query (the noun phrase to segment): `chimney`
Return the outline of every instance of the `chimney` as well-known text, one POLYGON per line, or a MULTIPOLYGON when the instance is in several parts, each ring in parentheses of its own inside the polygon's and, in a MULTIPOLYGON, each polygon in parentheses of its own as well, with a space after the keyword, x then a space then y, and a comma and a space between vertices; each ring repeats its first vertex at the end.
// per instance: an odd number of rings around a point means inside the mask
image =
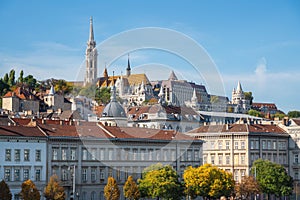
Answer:
POLYGON ((42 120, 42 124, 46 124, 46 122, 44 118, 42 120))
POLYGON ((60 120, 60 125, 63 125, 63 120, 60 120))
POLYGON ((73 125, 73 121, 71 120, 69 120, 69 124, 70 126, 73 125))

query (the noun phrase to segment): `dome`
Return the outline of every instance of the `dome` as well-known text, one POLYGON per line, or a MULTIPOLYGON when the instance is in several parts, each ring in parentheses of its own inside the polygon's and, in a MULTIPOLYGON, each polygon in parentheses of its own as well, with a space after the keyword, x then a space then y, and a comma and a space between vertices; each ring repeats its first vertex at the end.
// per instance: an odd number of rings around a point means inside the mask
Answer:
POLYGON ((107 105, 106 106, 103 111, 102 114, 103 117, 126 117, 126 114, 124 109, 121 105, 121 104, 116 101, 112 101, 107 105))
POLYGON ((116 96, 115 86, 113 86, 112 91, 111 100, 109 104, 107 104, 102 113, 102 116, 105 117, 126 117, 126 114, 124 109, 121 104, 117 101, 116 96))

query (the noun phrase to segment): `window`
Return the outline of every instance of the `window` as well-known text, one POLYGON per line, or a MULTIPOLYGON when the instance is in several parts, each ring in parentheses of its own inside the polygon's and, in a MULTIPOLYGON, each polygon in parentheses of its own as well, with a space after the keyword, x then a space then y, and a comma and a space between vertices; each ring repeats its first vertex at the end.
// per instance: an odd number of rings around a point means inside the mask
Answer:
POLYGON ((113 160, 113 149, 109 149, 108 152, 108 158, 109 160, 113 160))
POLYGON ((84 160, 88 160, 88 153, 87 149, 82 149, 82 159, 84 160))
POLYGON ((29 179, 29 169, 24 169, 23 172, 23 177, 24 181, 29 179))
POLYGON ((298 163, 299 159, 299 155, 298 154, 294 154, 294 163, 298 163))
POLYGON ((294 175, 294 179, 297 180, 299 179, 299 174, 298 170, 295 170, 294 175))
POLYGON ((239 145, 239 144, 236 140, 235 142, 235 149, 238 149, 239 145))
POLYGON ((194 152, 195 157, 195 161, 199 161, 200 157, 199 152, 200 151, 196 150, 194 152))
POLYGON ((6 149, 5 154, 5 161, 11 161, 11 149, 6 149))
POLYGON ((255 142, 255 147, 256 149, 260 149, 259 141, 257 139, 255 142))
POLYGON ((14 172, 14 181, 20 181, 20 169, 15 169, 14 172))
POLYGON ((188 150, 187 153, 187 159, 188 161, 192 161, 192 150, 188 150))
POLYGON ((16 149, 14 150, 15 152, 15 161, 20 161, 20 155, 21 157, 20 153, 20 149, 16 149))
POLYGON ((266 149, 266 141, 263 140, 262 143, 262 148, 265 149, 266 149))
POLYGON ((96 181, 96 168, 91 168, 91 181, 94 182, 96 181))
POLYGON ((255 149, 255 145, 254 147, 255 143, 254 142, 256 141, 250 141, 250 149, 255 149))
POLYGON ((110 168, 108 170, 108 177, 113 177, 113 170, 114 169, 110 168))
POLYGON ((211 164, 215 164, 215 155, 211 155, 211 164))
POLYGON ((238 154, 234 154, 234 164, 237 165, 239 164, 239 155, 238 154))
POLYGON ((62 160, 67 160, 67 148, 62 148, 61 153, 62 153, 61 156, 62 156, 62 160))
POLYGON ((210 143, 211 149, 214 149, 214 143, 215 145, 214 141, 211 141, 210 143))
POLYGON ((230 163, 230 155, 226 155, 226 165, 229 165, 230 163))
POLYGON ((218 155, 218 162, 221 166, 223 163, 223 155, 218 155))
POLYGON ((273 141, 273 149, 276 150, 277 146, 276 141, 273 141))
POLYGON ((286 148, 286 142, 279 142, 279 149, 281 150, 285 150, 286 148))
POLYGON ((245 149, 245 141, 241 141, 241 149, 245 149))
POLYGON ((117 181, 120 181, 121 179, 121 172, 118 168, 116 171, 116 177, 117 181))
POLYGON ((70 160, 76 160, 76 149, 72 148, 70 151, 70 160))
POLYGON ((226 150, 229 150, 230 148, 230 141, 226 141, 226 150))
POLYGON ((7 181, 11 181, 11 170, 9 168, 5 168, 5 175, 4 180, 7 181))
POLYGON ((36 150, 36 161, 41 161, 41 150, 36 150))
POLYGON ((121 160, 121 149, 117 148, 119 149, 116 149, 116 158, 117 160, 121 160))
POLYGON ((52 151, 52 160, 58 160, 58 149, 57 148, 53 148, 52 151))
POLYGON ((241 170, 241 174, 242 180, 244 178, 246 173, 245 170, 241 170))
POLYGON ((137 156, 138 150, 137 149, 133 149, 133 160, 137 160, 137 156))
POLYGON ((24 149, 24 161, 29 161, 30 159, 30 150, 28 149, 24 149))
POLYGON ((36 181, 40 181, 41 179, 41 170, 40 169, 36 169, 35 174, 35 179, 36 181))
MULTIPOLYGON (((176 160, 176 151, 175 150, 171 150, 171 160, 174 161, 176 160)), ((195 158, 196 156, 196 151, 195 153, 195 158)))
POLYGON ((205 154, 203 157, 203 163, 206 164, 207 162, 207 156, 205 154))
POLYGON ((223 148, 222 145, 222 141, 220 141, 219 140, 218 145, 219 150, 221 150, 223 148))
POLYGON ((245 154, 241 154, 241 164, 244 165, 245 163, 245 154))
POLYGON ((96 160, 96 153, 97 149, 93 148, 92 150, 91 148, 91 156, 92 158, 90 159, 95 160, 96 160))
POLYGON ((149 159, 148 157, 149 161, 152 161, 153 159, 153 155, 154 153, 153 149, 149 149, 149 159))
POLYGON ((105 156, 105 150, 104 149, 100 149, 100 160, 104 160, 105 159, 104 154, 105 156))
POLYGON ((267 149, 271 149, 271 141, 267 141, 267 149))
POLYGON ((62 181, 67 181, 68 179, 68 170, 64 168, 63 170, 62 168, 62 181))
POLYGON ((91 200, 96 200, 96 192, 94 190, 91 194, 91 200))
POLYGON ((238 181, 239 176, 238 175, 238 170, 234 170, 234 180, 237 181, 238 181))
POLYGON ((82 182, 86 182, 87 180, 87 168, 83 168, 82 171, 82 182))
POLYGON ((145 149, 142 149, 141 152, 141 160, 145 160, 145 149))
POLYGON ((100 168, 99 172, 100 178, 100 182, 104 182, 105 177, 104 174, 104 168, 100 168))

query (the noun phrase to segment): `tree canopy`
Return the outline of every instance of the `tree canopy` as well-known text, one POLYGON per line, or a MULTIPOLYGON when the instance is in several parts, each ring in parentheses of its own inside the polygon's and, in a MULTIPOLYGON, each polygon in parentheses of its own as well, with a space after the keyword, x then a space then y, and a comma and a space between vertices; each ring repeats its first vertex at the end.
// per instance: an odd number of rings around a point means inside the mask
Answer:
POLYGON ((256 110, 251 109, 246 113, 252 116, 259 117, 264 117, 260 112, 256 110))
POLYGON ((133 180, 132 176, 129 176, 127 180, 124 185, 123 190, 124 195, 127 199, 132 200, 138 200, 140 196, 140 193, 137 185, 135 181, 133 180))
POLYGON ((252 196, 250 195, 255 195, 260 193, 260 189, 259 184, 255 179, 253 176, 245 176, 240 183, 237 183, 235 187, 235 191, 236 197, 240 198, 241 199, 248 199, 252 196))
POLYGON ((44 196, 45 196, 47 200, 65 200, 66 196, 65 191, 64 193, 64 188, 61 186, 60 185, 59 180, 57 176, 58 175, 55 175, 51 176, 49 181, 47 185, 44 189, 44 196))
POLYGON ((250 92, 244 92, 245 98, 245 99, 250 101, 250 105, 252 105, 253 99, 254 99, 252 93, 253 92, 248 91, 250 92))
MULTIPOLYGON (((183 190, 182 185, 179 181, 177 173, 171 166, 168 165, 161 168, 157 169, 154 169, 144 173, 143 174, 143 178, 138 180, 139 186, 139 188, 141 192, 141 196, 154 198, 173 199, 180 199, 183 195, 183 190)), ((156 166, 152 167, 156 168, 156 166)))
POLYGON ((12 199, 12 195, 10 190, 9 187, 3 179, 0 183, 0 199, 3 200, 1 199, 6 200, 10 200, 12 199))
POLYGON ((33 182, 29 179, 29 180, 23 182, 21 187, 22 189, 20 193, 20 195, 21 199, 26 200, 40 199, 41 196, 38 190, 33 182))
POLYGON ((300 111, 295 111, 297 110, 293 111, 289 111, 288 113, 288 117, 291 118, 296 118, 300 117, 300 111))
POLYGON ((186 194, 193 198, 200 196, 207 198, 219 198, 222 196, 230 196, 234 189, 234 185, 235 183, 233 179, 232 174, 209 164, 205 164, 197 168, 189 167, 185 170, 183 175, 185 184, 185 190, 186 194))
POLYGON ((252 168, 252 173, 256 168, 256 179, 258 182, 262 191, 263 192, 267 194, 273 194, 278 197, 290 195, 293 189, 293 182, 292 177, 288 175, 284 167, 281 165, 265 160, 260 159, 255 161, 252 168))
POLYGON ((104 195, 106 199, 107 200, 119 200, 120 196, 120 191, 116 181, 113 177, 108 177, 108 180, 106 186, 104 188, 104 195))

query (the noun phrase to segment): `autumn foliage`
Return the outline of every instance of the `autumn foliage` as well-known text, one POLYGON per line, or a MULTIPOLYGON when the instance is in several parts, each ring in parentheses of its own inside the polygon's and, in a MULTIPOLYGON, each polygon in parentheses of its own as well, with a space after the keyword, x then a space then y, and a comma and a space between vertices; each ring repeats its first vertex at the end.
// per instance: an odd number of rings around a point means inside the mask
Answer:
POLYGON ((41 196, 38 190, 33 182, 29 179, 29 180, 23 182, 21 188, 22 186, 22 189, 20 193, 20 195, 21 199, 26 200, 39 200, 41 196))
POLYGON ((116 181, 113 177, 109 177, 106 185, 104 189, 104 195, 106 199, 107 200, 118 200, 120 197, 120 191, 116 181))
POLYGON ((65 191, 64 193, 64 188, 61 186, 60 185, 57 175, 54 175, 50 177, 50 180, 44 190, 44 196, 45 196, 47 200, 65 200, 66 196, 65 191))

